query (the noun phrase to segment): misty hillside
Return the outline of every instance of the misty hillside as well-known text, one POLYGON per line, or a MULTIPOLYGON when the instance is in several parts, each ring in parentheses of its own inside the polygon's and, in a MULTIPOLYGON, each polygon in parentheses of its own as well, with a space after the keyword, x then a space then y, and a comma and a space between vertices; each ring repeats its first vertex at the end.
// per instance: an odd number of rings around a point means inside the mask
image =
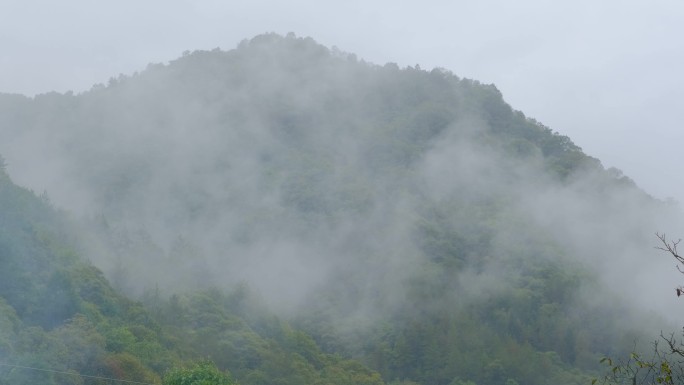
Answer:
POLYGON ((149 294, 147 308, 116 293, 97 268, 81 260, 77 254, 73 234, 63 230, 69 223, 43 199, 13 184, 5 172, 0 170, 0 263, 0 384, 110 384, 112 378, 141 383, 159 383, 162 374, 185 361, 213 357, 217 364, 240 377, 262 379, 278 378, 289 383, 339 383, 340 378, 355 378, 355 383, 382 384, 379 374, 364 367, 357 362, 322 353, 309 336, 280 321, 250 299, 250 292, 243 286, 224 293, 213 290, 162 299, 157 291, 149 294), (221 352, 212 351, 217 341, 221 352))
MULTIPOLYGON (((156 328, 154 339, 167 359, 162 363, 141 357, 126 345, 152 382, 172 364, 207 356, 243 384, 298 383, 512 384, 586 383, 603 355, 628 353, 637 337, 670 318, 671 302, 652 301, 673 286, 662 278, 668 262, 651 259, 654 231, 682 232, 679 209, 649 197, 617 169, 608 170, 568 139, 509 106, 495 86, 460 78, 446 70, 369 64, 352 55, 295 36, 262 35, 240 44, 236 49, 189 52, 167 64, 152 64, 138 74, 120 76, 81 94, 44 94, 32 98, 0 93, 0 152, 14 181, 43 194, 39 204, 58 207, 59 228, 72 250, 68 261, 53 252, 35 258, 57 264, 40 274, 88 261, 95 277, 99 268, 118 292, 141 301, 156 328), (635 290, 624 296, 625 278, 635 290)), ((26 283, 0 292, 22 324, 55 331, 90 315, 77 297, 59 308, 41 307, 38 294, 22 297, 24 290, 48 290, 33 282, 42 276, 28 272, 26 283)), ((52 293, 56 295, 79 282, 67 274, 52 293)), ((14 225, 31 217, 28 211, 3 220, 14 225)), ((26 235, 26 248, 41 248, 41 239, 26 235)), ((20 239, 4 233, 5 243, 20 239)), ((118 317, 121 327, 134 320, 118 317)), ((99 309, 100 317, 115 317, 99 309)))

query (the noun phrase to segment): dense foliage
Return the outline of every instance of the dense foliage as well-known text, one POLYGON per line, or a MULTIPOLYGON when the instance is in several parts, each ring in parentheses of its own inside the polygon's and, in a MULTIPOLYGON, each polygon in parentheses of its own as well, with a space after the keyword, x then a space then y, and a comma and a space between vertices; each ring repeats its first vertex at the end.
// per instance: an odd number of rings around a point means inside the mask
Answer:
POLYGON ((177 360, 175 353, 165 347, 160 335, 159 325, 150 318, 140 304, 130 301, 115 292, 98 269, 82 260, 77 253, 65 218, 51 207, 49 203, 30 192, 13 184, 7 175, 3 173, 0 177, 0 250, 0 318, 2 322, 2 340, 0 344, 0 360, 9 366, 0 368, 0 382, 4 384, 55 383, 82 383, 78 373, 148 382, 154 382, 159 378, 153 369, 162 370, 177 360), (135 336, 129 332, 128 345, 121 345, 118 333, 135 329, 135 336), (65 372, 61 373, 31 369, 24 369, 19 366, 65 372))
POLYGON ((608 293, 600 300, 586 294, 605 290, 595 266, 597 244, 631 239, 607 251, 624 255, 644 235, 652 234, 648 217, 665 209, 616 170, 604 170, 599 161, 585 154, 572 141, 506 105, 497 87, 458 77, 445 70, 370 65, 336 49, 329 50, 310 39, 264 35, 242 43, 236 50, 193 51, 167 65, 157 64, 133 76, 121 76, 82 94, 0 95, 0 150, 9 161, 0 161, 0 359, 15 366, 0 366, 0 384, 92 383, 80 374, 152 383, 186 384, 204 375, 242 384, 413 384, 462 385, 587 383, 604 355, 628 352, 637 333, 625 324, 633 316, 608 293), (40 197, 12 183, 6 169, 28 184, 48 189, 40 197), (22 369, 18 366, 49 369, 70 374, 22 369), (184 368, 184 362, 204 362, 184 368))
POLYGON ((219 371, 213 364, 206 362, 200 362, 189 368, 175 368, 164 376, 164 385, 231 385, 235 383, 227 376, 219 371))
MULTIPOLYGON (((357 383, 382 384, 379 375, 355 362, 322 353, 308 335, 293 329, 264 311, 260 312, 253 329, 245 319, 245 288, 238 288, 229 296, 215 290, 184 297, 173 296, 166 302, 157 295, 149 295, 147 307, 122 297, 111 288, 100 271, 77 257, 70 235, 62 231, 67 225, 61 215, 29 191, 15 186, 4 173, 0 182, 0 219, 2 278, 0 286, 0 378, 1 384, 70 384, 95 383, 91 377, 114 378, 147 383, 158 383, 161 375, 184 360, 210 357, 218 364, 245 379, 246 383, 270 383, 277 377, 282 384, 312 383, 325 380, 330 383, 357 383)), ((175 368, 168 375, 168 383, 173 383, 186 372, 175 368)), ((201 364, 197 368, 207 371, 207 365, 201 364)))

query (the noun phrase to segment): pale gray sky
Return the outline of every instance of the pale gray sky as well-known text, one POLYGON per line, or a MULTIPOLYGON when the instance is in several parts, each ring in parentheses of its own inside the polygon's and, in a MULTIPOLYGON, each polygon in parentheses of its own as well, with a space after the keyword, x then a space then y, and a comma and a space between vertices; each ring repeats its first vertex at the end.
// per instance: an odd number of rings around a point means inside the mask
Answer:
POLYGON ((192 0, 63 0, 0 0, 0 91, 32 95, 53 90, 78 92, 89 89, 94 83, 106 83, 109 77, 144 69, 148 63, 173 60, 186 50, 235 47, 240 40, 265 32, 294 32, 299 36, 310 36, 324 45, 337 47, 374 63, 396 62, 402 66, 420 64, 422 68, 445 67, 460 76, 496 84, 511 105, 577 142, 587 153, 602 160, 606 167, 618 167, 655 197, 672 197, 684 203, 684 186, 680 170, 683 158, 679 145, 684 142, 684 3, 680 0, 584 0, 562 1, 541 0, 389 1, 347 1, 300 0, 285 2, 261 0, 246 1, 192 0))

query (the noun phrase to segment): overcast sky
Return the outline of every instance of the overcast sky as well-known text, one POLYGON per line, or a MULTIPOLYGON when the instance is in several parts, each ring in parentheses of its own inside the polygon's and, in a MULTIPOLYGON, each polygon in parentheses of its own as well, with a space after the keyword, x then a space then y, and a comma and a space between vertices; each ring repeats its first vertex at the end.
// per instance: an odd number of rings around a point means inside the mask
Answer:
POLYGON ((309 0, 285 1, 153 0, 0 0, 0 91, 30 95, 51 91, 85 91, 96 83, 106 83, 109 77, 145 69, 147 63, 172 61, 186 50, 222 48, 231 50, 242 40, 266 32, 309 36, 329 47, 334 45, 373 63, 395 62, 402 66, 419 64, 424 69, 443 66, 457 75, 495 84, 514 108, 569 137, 589 154, 599 158, 606 167, 618 167, 650 193, 659 198, 672 197, 684 203, 684 181, 681 176, 684 111, 684 4, 682 0, 584 0, 562 1, 541 0, 391 1, 339 1, 309 0))

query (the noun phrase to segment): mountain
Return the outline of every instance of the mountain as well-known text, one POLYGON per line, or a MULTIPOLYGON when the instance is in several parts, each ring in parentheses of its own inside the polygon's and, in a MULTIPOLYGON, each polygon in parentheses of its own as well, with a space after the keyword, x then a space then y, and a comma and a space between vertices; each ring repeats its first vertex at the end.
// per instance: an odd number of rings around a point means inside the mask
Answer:
MULTIPOLYGON (((81 284, 72 275, 51 276, 71 265, 88 267, 110 294, 149 317, 154 333, 143 333, 162 347, 163 363, 135 356, 154 382, 171 365, 207 355, 242 384, 342 382, 448 384, 583 383, 598 370, 598 359, 607 354, 625 354, 634 346, 634 339, 667 314, 670 303, 647 299, 669 283, 657 280, 662 262, 650 258, 654 231, 682 229, 678 209, 650 197, 616 169, 607 170, 570 140, 508 106, 495 86, 460 78, 446 70, 369 64, 348 53, 323 47, 311 39, 267 34, 241 43, 236 49, 189 52, 167 64, 153 64, 140 73, 115 78, 82 94, 0 95, 0 150, 14 179, 44 194, 41 200, 22 189, 28 198, 58 207, 56 228, 71 247, 69 263, 58 253, 36 254, 35 264, 55 263, 41 272, 6 272, 7 277, 29 277, 0 293, 21 323, 53 331, 89 316, 82 306, 89 300, 64 294, 81 284), (630 298, 621 298, 625 276, 630 282, 630 298), (118 293, 98 273, 100 268, 118 293), (43 307, 41 299, 59 307, 43 307), (118 292, 142 302, 131 302, 118 292)), ((95 301, 100 317, 129 329, 127 317, 111 321, 103 303, 95 301)), ((25 248, 42 250, 44 239, 24 234, 25 248)), ((10 224, 29 220, 24 212, 10 224)))

